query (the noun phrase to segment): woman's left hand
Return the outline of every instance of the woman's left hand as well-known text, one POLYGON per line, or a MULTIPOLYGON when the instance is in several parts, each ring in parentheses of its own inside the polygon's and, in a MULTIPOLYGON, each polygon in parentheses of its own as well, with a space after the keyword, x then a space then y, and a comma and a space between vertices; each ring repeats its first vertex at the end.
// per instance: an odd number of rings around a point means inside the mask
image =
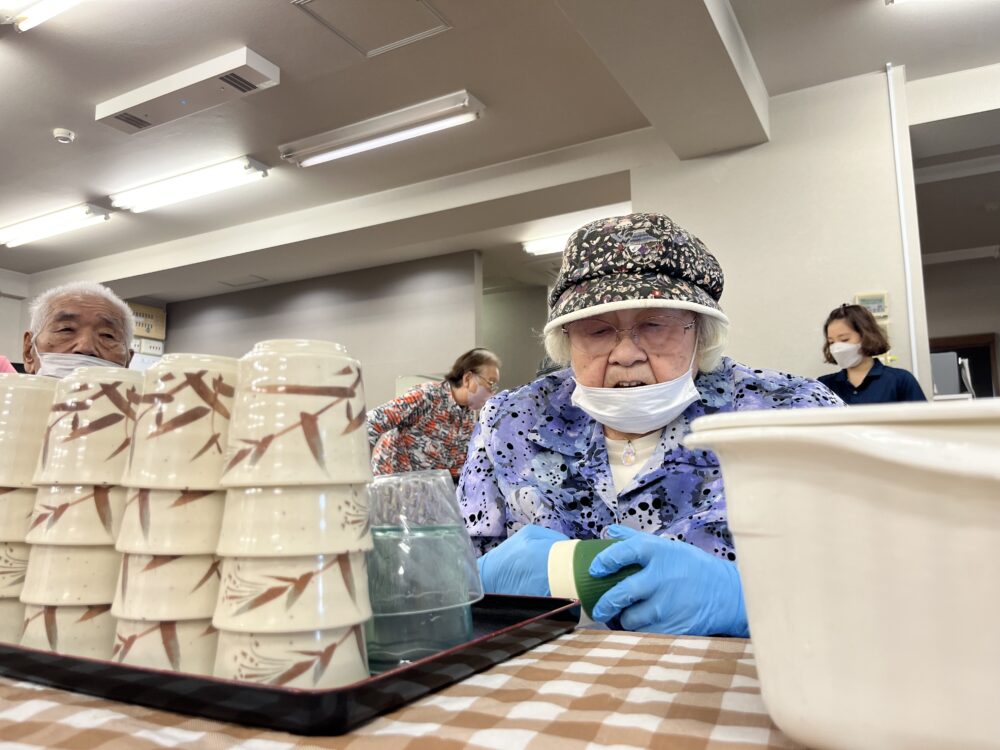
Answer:
POLYGON ((634 563, 643 569, 620 582, 604 594, 593 607, 592 616, 595 621, 606 622, 619 614, 621 624, 626 630, 655 632, 671 634, 749 636, 740 578, 735 564, 717 557, 689 544, 616 525, 608 527, 609 537, 623 540, 610 546, 595 557, 589 569, 591 576, 602 577, 634 563))

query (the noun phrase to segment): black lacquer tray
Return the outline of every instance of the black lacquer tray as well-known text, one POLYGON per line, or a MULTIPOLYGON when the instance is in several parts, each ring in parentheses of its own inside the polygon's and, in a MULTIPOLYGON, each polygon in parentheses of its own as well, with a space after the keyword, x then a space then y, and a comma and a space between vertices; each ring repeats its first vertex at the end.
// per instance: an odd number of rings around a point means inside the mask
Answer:
POLYGON ((257 726, 303 735, 341 735, 371 719, 502 662, 573 629, 579 616, 576 602, 568 599, 490 595, 472 606, 474 637, 467 643, 357 683, 337 689, 317 691, 263 686, 122 665, 114 662, 64 656, 43 651, 0 644, 0 675, 113 700, 238 724, 257 726))

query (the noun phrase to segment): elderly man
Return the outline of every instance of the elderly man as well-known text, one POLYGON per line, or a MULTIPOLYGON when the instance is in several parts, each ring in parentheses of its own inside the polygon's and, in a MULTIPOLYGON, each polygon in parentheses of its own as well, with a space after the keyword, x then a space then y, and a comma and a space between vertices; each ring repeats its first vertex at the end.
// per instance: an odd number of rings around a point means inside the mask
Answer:
POLYGON ((73 282, 46 291, 33 300, 30 306, 30 329, 23 334, 23 359, 26 373, 62 378, 80 366, 127 366, 132 356, 131 349, 135 317, 129 307, 109 288, 94 282, 73 282))

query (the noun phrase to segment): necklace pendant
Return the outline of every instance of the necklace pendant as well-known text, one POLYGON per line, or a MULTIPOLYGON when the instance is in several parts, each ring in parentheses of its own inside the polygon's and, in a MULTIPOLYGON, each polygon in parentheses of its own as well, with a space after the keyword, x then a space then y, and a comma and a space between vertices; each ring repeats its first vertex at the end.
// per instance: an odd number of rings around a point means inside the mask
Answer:
POLYGON ((634 464, 636 460, 636 451, 631 441, 627 441, 626 445, 622 452, 622 463, 626 466, 630 466, 634 464))

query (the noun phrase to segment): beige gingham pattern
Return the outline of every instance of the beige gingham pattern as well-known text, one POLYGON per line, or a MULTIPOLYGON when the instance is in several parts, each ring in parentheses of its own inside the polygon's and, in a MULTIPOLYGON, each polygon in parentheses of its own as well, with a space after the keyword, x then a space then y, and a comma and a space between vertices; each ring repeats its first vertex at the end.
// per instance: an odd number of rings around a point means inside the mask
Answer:
POLYGON ((134 750, 207 748, 213 750, 284 750, 292 748, 327 748, 397 750, 477 748, 501 750, 625 750, 629 748, 669 748, 673 750, 776 748, 797 747, 772 724, 762 703, 749 641, 736 639, 686 638, 580 629, 375 720, 342 737, 304 737, 198 719, 0 678, 0 749, 64 748, 68 750, 134 750))

